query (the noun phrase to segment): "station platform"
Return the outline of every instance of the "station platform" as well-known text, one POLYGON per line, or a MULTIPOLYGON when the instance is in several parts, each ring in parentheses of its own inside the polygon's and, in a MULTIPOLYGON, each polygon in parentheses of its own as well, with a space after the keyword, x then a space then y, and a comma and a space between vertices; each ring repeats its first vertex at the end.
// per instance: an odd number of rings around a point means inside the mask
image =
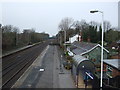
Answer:
POLYGON ((31 45, 27 45, 13 50, 8 51, 4 53, 2 53, 2 56, 0 56, 1 57, 3 57, 17 52, 31 47, 35 45, 42 43, 40 42, 36 43, 35 43, 31 45))
POLYGON ((61 58, 61 52, 57 49, 60 47, 52 45, 48 45, 44 50, 37 58, 33 63, 24 73, 17 81, 12 87, 13 88, 76 88, 76 87, 71 75, 71 71, 70 70, 66 70, 63 66, 64 65, 60 65, 60 60, 62 60, 65 58, 61 58))

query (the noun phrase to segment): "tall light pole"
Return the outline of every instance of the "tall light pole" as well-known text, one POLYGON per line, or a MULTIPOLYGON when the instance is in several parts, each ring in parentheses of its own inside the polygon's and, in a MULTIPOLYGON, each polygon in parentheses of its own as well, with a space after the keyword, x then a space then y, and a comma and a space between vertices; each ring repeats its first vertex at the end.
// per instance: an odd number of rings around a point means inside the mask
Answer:
POLYGON ((94 13, 99 12, 102 14, 102 42, 101 55, 101 75, 100 86, 102 89, 102 83, 103 71, 103 39, 104 35, 103 37, 104 33, 103 35, 104 31, 104 24, 103 26, 104 22, 104 13, 102 11, 94 10, 92 11, 90 11, 90 13, 94 13))

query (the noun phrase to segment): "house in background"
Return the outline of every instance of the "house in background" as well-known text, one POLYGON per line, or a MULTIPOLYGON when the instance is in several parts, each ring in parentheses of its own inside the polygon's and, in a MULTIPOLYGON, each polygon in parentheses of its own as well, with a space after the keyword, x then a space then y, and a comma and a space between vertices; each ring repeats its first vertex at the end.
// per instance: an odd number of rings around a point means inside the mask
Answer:
POLYGON ((72 43, 76 41, 82 41, 82 39, 81 34, 77 34, 69 38, 69 41, 66 41, 66 43, 72 43))
POLYGON ((115 42, 113 42, 107 47, 111 50, 112 50, 110 54, 110 58, 113 59, 120 59, 120 40, 119 40, 115 42))
POLYGON ((107 76, 108 79, 106 80, 108 80, 107 83, 107 84, 115 87, 120 88, 120 59, 104 59, 104 64, 103 62, 104 66, 104 70, 105 70, 107 71, 103 73, 107 76))
POLYGON ((67 41, 63 44, 66 45, 67 49, 68 52, 71 57, 71 53, 73 57, 73 53, 68 49, 71 44, 76 41, 82 41, 81 36, 78 34, 75 35, 69 38, 69 41, 67 41))
POLYGON ((120 40, 116 42, 112 42, 109 46, 110 49, 117 50, 119 49, 119 46, 120 40))

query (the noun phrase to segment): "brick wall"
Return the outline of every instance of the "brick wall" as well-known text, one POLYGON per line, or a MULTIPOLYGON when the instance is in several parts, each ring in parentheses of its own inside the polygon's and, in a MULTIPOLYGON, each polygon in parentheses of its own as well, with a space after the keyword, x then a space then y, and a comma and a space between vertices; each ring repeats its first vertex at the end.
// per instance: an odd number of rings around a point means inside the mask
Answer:
POLYGON ((117 70, 113 68, 112 76, 115 77, 118 75, 120 75, 120 71, 117 70))
MULTIPOLYGON (((120 75, 120 71, 114 68, 113 67, 112 76, 113 78, 119 75, 120 75)), ((107 72, 106 70, 107 68, 107 64, 104 63, 103 70, 107 72)))

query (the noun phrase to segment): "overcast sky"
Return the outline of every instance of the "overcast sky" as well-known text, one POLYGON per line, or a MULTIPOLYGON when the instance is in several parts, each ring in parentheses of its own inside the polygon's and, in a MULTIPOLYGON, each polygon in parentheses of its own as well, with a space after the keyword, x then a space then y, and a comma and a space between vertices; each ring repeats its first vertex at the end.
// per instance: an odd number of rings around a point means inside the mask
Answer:
MULTIPOLYGON (((101 15, 100 13, 90 14, 89 11, 92 10, 96 9, 104 12, 104 20, 110 21, 110 22, 113 27, 117 27, 118 25, 118 3, 116 2, 74 2, 65 2, 61 1, 63 2, 3 2, 2 5, 0 5, 1 8, 0 9, 2 8, 2 12, 1 11, 0 13, 2 13, 2 23, 4 25, 10 25, 8 24, 19 27, 21 31, 24 29, 35 28, 37 32, 45 32, 51 34, 49 35, 53 35, 57 34, 58 30, 58 25, 62 19, 66 17, 70 17, 74 19, 74 20, 78 20, 81 21, 81 19, 85 19, 87 22, 94 21, 101 22, 101 15)), ((1 17, 0 19, 1 21, 1 17)))
POLYGON ((118 9, 118 27, 120 31, 120 2, 119 0, 118 9))

